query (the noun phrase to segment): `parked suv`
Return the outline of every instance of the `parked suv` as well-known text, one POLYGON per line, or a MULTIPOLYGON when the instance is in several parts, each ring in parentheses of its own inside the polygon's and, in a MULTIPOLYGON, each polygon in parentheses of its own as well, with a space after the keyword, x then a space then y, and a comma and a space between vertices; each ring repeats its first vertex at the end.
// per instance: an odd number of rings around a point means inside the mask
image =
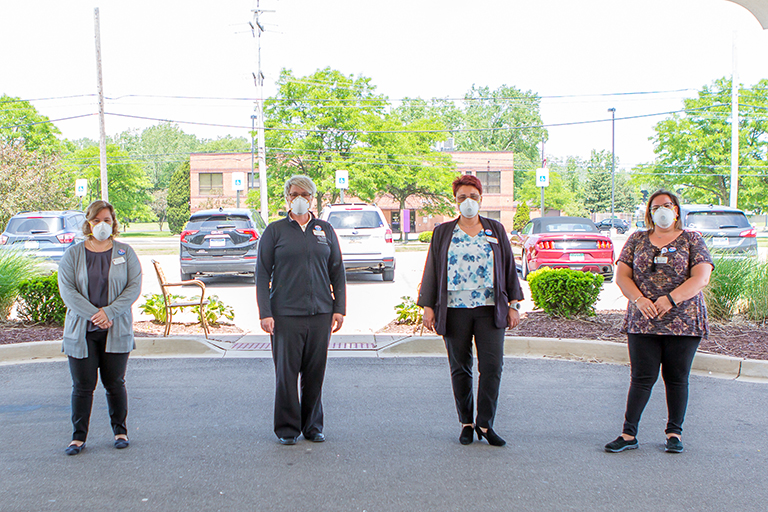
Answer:
POLYGON ((606 218, 596 223, 596 225, 600 231, 607 231, 611 229, 611 228, 615 228, 619 234, 623 234, 627 232, 630 226, 628 222, 625 220, 617 218, 606 218))
POLYGON ((82 228, 87 219, 82 211, 68 210, 64 211, 44 211, 22 212, 11 217, 5 230, 0 236, 0 249, 25 249, 36 256, 46 258, 58 264, 66 250, 85 238, 82 228))
POLYGON ((395 252, 392 233, 384 215, 378 206, 361 203, 352 204, 335 204, 326 206, 323 210, 320 218, 330 223, 338 236, 346 272, 371 272, 381 274, 384 281, 393 281, 395 270, 395 252))
POLYGON ((750 257, 756 257, 758 253, 757 233, 755 228, 751 225, 743 211, 730 207, 714 205, 681 205, 681 216, 684 228, 698 232, 703 236, 708 248, 713 256, 720 256, 737 258, 750 257))
POLYGON ((260 215, 254 215, 247 209, 219 209, 197 211, 192 214, 180 236, 180 276, 182 280, 190 280, 194 274, 210 275, 233 274, 249 275, 255 280, 258 241, 266 226, 260 215))

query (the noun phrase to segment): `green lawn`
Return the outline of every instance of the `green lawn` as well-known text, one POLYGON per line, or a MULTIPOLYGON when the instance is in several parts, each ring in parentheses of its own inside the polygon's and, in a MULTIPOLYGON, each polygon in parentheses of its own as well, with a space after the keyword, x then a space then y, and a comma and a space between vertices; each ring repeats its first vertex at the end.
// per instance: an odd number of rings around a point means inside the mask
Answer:
POLYGON ((170 233, 167 223, 163 223, 163 229, 161 232, 158 223, 131 223, 126 230, 121 231, 120 236, 125 238, 138 237, 154 237, 165 238, 178 236, 170 233))

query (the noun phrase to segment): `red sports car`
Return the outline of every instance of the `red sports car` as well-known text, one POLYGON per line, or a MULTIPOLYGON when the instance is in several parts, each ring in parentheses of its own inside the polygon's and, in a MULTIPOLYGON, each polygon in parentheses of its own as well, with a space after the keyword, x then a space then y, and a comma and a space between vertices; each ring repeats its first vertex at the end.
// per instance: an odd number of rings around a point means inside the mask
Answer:
POLYGON ((511 242, 516 255, 520 254, 522 279, 526 279, 529 273, 543 267, 558 268, 568 268, 602 274, 606 281, 612 281, 614 274, 614 248, 610 237, 602 234, 591 219, 577 217, 546 217, 533 219, 526 224, 521 232, 511 231, 511 242))

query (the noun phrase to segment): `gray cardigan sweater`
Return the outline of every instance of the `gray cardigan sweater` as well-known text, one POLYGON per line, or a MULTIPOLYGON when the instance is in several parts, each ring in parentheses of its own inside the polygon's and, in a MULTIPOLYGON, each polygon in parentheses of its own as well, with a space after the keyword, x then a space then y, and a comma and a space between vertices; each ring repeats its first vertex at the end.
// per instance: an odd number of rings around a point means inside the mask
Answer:
MULTIPOLYGON (((141 293, 142 273, 141 266, 137 256, 130 246, 121 242, 113 241, 112 256, 109 273, 109 288, 108 295, 109 305, 102 309, 113 323, 107 332, 106 352, 115 353, 128 353, 135 347, 133 328, 132 306, 141 293)), ((59 263, 58 280, 60 295, 67 308, 63 337, 62 351, 68 356, 79 359, 88 357, 87 344, 85 339, 88 321, 99 309, 90 302, 88 295, 88 276, 84 241, 67 250, 59 263)))

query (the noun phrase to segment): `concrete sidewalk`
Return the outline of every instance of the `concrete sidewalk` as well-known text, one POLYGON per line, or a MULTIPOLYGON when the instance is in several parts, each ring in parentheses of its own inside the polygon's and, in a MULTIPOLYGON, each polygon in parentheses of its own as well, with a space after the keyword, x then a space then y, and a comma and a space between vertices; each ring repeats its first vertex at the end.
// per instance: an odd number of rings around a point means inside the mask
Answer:
MULTIPOLYGON (((271 357, 271 348, 268 335, 245 334, 217 336, 208 340, 201 336, 175 336, 152 338, 136 338, 137 348, 131 357, 187 357, 236 358, 271 357)), ((553 358, 589 362, 620 364, 629 364, 626 344, 613 342, 551 338, 531 338, 507 336, 505 342, 505 356, 514 357, 553 358)), ((329 357, 374 357, 445 356, 443 338, 436 336, 383 335, 361 335, 332 335, 329 357)), ((699 352, 694 359, 693 373, 725 378, 768 382, 768 361, 750 360, 699 352)), ((62 359, 59 342, 35 342, 0 346, 0 364, 62 359)))

